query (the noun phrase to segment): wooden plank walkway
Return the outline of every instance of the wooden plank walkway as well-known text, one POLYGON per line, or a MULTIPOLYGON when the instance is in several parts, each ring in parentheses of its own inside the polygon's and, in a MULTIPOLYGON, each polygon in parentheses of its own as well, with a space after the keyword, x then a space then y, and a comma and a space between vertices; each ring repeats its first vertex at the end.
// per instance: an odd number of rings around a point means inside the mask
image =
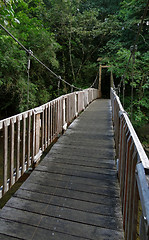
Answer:
POLYGON ((121 210, 119 196, 119 189, 114 159, 114 146, 112 124, 111 119, 110 100, 96 100, 73 122, 63 136, 60 137, 58 141, 40 164, 16 193, 7 203, 0 213, 0 239, 7 240, 17 239, 36 240, 48 240, 52 239, 59 240, 109 240, 107 239, 116 240, 124 239, 122 224, 121 210))

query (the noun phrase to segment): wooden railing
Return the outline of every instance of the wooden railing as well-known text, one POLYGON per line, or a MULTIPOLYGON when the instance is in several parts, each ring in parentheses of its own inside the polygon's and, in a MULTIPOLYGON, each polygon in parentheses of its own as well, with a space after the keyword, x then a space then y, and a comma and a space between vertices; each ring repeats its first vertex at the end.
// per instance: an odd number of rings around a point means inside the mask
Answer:
POLYGON ((116 93, 112 88, 111 91, 112 113, 114 125, 116 152, 118 160, 118 176, 120 184, 120 194, 122 206, 123 222, 124 229, 125 233, 125 240, 133 240, 138 239, 145 240, 149 239, 149 196, 148 179, 149 161, 129 119, 127 114, 124 110, 116 93))
POLYGON ((1 162, 0 164, 3 169, 1 178, 0 199, 10 188, 24 173, 31 165, 36 163, 40 158, 43 152, 58 136, 62 131, 66 129, 70 122, 95 99, 99 97, 99 90, 90 88, 85 90, 64 95, 41 106, 30 110, 9 118, 0 121, 0 142, 1 162))

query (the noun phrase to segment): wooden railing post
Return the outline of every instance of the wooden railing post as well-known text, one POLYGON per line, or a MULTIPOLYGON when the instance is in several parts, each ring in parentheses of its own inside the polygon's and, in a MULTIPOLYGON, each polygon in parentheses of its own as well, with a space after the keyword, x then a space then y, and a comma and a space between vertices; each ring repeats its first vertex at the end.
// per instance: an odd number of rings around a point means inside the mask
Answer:
POLYGON ((17 129, 16 128, 17 136, 17 149, 16 164, 16 181, 19 179, 20 175, 19 169, 20 167, 20 116, 18 116, 16 121, 16 125, 17 129))
POLYGON ((98 87, 99 93, 99 97, 101 97, 101 83, 102 69, 102 65, 100 65, 99 68, 99 82, 98 87))
POLYGON ((10 132, 11 130, 10 137, 10 142, 11 146, 10 149, 11 147, 10 156, 10 188, 14 183, 14 178, 13 174, 14 168, 14 121, 13 117, 10 121, 10 125, 11 129, 10 132))
MULTIPOLYGON (((44 118, 45 123, 44 128, 44 138, 45 142, 44 140, 45 149, 46 149, 48 144, 47 143, 47 105, 46 105, 44 110, 45 116, 44 114, 45 120, 44 118)), ((35 137, 39 139, 38 134, 39 136, 39 131, 38 133, 40 126, 40 121, 39 123, 40 119, 40 111, 36 117, 37 131, 37 137, 35 137)), ((39 151, 38 149, 36 152, 37 155, 37 151, 39 151)))
POLYGON ((53 102, 51 102, 50 110, 51 108, 50 113, 50 117, 51 121, 50 119, 51 123, 51 143, 53 140, 53 102))
MULTIPOLYGON (((40 160, 40 157, 42 153, 42 146, 40 149, 40 144, 41 134, 42 136, 41 131, 41 115, 43 112, 43 108, 41 107, 39 107, 34 109, 34 115, 35 113, 33 121, 34 125, 33 127, 34 135, 34 142, 35 140, 34 146, 35 150, 34 148, 34 158, 33 162, 36 163, 40 160)), ((45 108, 45 124, 44 128, 45 140, 45 149, 48 146, 47 135, 47 106, 45 108)))
POLYGON ((48 124, 47 128, 48 126, 47 135, 47 142, 48 146, 49 146, 51 142, 50 133, 50 127, 51 123, 50 114, 50 103, 48 103, 47 106, 48 110, 47 108, 48 113, 47 111, 48 117, 48 121, 47 126, 48 124))
POLYGON ((78 114, 78 93, 76 93, 75 96, 75 113, 76 111, 75 115, 77 118, 78 114))
MULTIPOLYGON (((136 172, 135 170, 136 175, 136 179, 138 188, 139 196, 141 204, 142 212, 140 218, 140 223, 139 234, 140 240, 148 240, 149 238, 149 199, 149 192, 148 183, 146 180, 146 174, 143 165, 140 161, 140 159, 139 159, 136 166, 136 172)), ((149 177, 148 174, 147 177, 149 177)))
POLYGON ((123 208, 122 206, 123 212, 123 221, 124 231, 125 229, 126 211, 128 203, 128 198, 130 186, 129 187, 130 179, 130 175, 131 163, 131 159, 130 155, 131 157, 130 151, 132 148, 132 139, 131 134, 127 140, 126 158, 126 171, 125 182, 124 195, 123 208))
POLYGON ((23 124, 23 133, 22 148, 22 157, 21 161, 22 159, 21 164, 22 170, 21 168, 21 173, 23 176, 23 172, 24 173, 26 169, 25 168, 25 156, 26 142, 26 137, 25 139, 26 133, 26 119, 24 115, 23 116, 23 120, 22 118, 23 124))
POLYGON ((147 169, 147 173, 149 170, 149 161, 139 140, 126 113, 123 108, 120 102, 119 98, 113 89, 111 89, 111 101, 113 112, 113 118, 115 134, 116 146, 116 150, 118 150, 119 168, 118 173, 120 184, 120 194, 121 198, 123 219, 123 223, 125 234, 125 240, 136 240, 137 232, 137 221, 138 217, 139 201, 140 199, 142 209, 142 213, 143 217, 141 219, 140 230, 139 235, 141 240, 149 240, 149 191, 147 179, 144 169, 147 169))
POLYGON ((4 195, 7 191, 7 179, 8 163, 8 130, 7 121, 4 121, 3 125, 4 133, 3 131, 4 138, 3 153, 3 193, 4 195))
POLYGON ((32 114, 32 165, 34 163, 35 149, 35 113, 33 109, 32 114))
POLYGON ((40 143, 40 116, 39 112, 36 116, 35 125, 36 126, 35 129, 35 154, 37 155, 39 151, 40 143))
POLYGON ((31 112, 29 112, 28 115, 28 122, 27 137, 27 169, 28 169, 31 163, 30 159, 31 149, 30 150, 31 144, 31 112))
POLYGON ((66 103, 66 99, 67 98, 63 97, 63 130, 66 130, 67 126, 66 118, 67 114, 67 111, 66 113, 67 109, 66 103))
POLYGON ((3 147, 3 174, 1 182, 2 186, 0 188, 0 199, 9 189, 24 173, 31 165, 35 165, 40 159, 42 153, 54 140, 64 129, 65 131, 67 127, 75 117, 77 117, 80 112, 86 108, 89 103, 95 99, 98 95, 98 90, 90 89, 85 90, 71 93, 60 97, 52 101, 34 109, 32 109, 14 116, 0 121, 0 131, 4 133, 1 139, 3 147))
MULTIPOLYGON (((46 150, 45 149, 45 147, 44 140, 45 142, 44 136, 44 132, 45 120, 44 122, 45 118, 44 115, 45 107, 44 105, 43 110, 44 111, 40 114, 42 114, 41 121, 41 146, 42 144, 41 148, 42 146, 42 151, 46 150)), ((51 123, 51 118, 50 121, 51 123)), ((51 133, 51 128, 50 131, 51 133)))

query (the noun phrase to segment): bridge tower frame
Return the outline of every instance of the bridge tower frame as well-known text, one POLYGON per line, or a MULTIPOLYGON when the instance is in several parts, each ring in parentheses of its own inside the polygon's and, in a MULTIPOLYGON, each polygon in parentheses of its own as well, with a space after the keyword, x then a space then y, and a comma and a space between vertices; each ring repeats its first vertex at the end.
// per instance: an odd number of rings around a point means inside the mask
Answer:
MULTIPOLYGON (((100 63, 99 68, 99 83, 98 88, 99 92, 99 96, 102 97, 101 87, 102 75, 102 68, 108 68, 112 66, 105 65, 101 65, 100 63)), ((110 83, 110 87, 113 87, 114 85, 113 78, 113 74, 111 69, 110 83)))

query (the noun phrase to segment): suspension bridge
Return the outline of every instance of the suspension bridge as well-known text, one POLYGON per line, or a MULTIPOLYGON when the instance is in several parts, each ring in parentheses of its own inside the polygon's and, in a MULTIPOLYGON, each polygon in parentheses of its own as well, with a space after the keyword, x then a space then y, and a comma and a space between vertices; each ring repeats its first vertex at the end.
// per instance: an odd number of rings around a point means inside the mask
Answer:
MULTIPOLYGON (((129 119, 127 114, 123 108, 124 104, 125 74, 122 78, 118 87, 118 92, 123 83, 123 107, 120 101, 115 90, 111 71, 111 82, 110 99, 101 99, 101 68, 110 66, 100 66, 98 90, 93 87, 97 80, 87 89, 83 90, 74 86, 56 74, 35 56, 32 51, 27 49, 4 27, 0 24, 1 28, 19 44, 29 55, 28 62, 31 56, 58 79, 71 87, 72 93, 60 97, 39 107, 0 121, 0 131, 3 150, 3 169, 0 192, 1 199, 30 167, 37 166, 27 179, 0 211, 0 240, 22 239, 27 240, 31 239, 80 240, 112 239, 117 240, 123 239, 132 240, 149 240, 149 192, 148 185, 149 161, 129 119), (51 150, 41 162, 40 160, 43 154, 50 146, 51 150)), ((148 6, 147 3, 139 28, 126 69, 127 70, 132 57, 134 64, 136 47, 148 6)), ((132 83, 131 100, 133 102, 133 85, 132 83)), ((28 63, 28 82, 30 68, 28 63)))
POLYGON ((0 121, 0 129, 3 130, 3 148, 4 159, 3 184, 1 188, 1 198, 28 168, 33 164, 39 164, 19 189, 10 199, 3 208, 0 213, 0 239, 93 239, 125 239, 137 239, 137 235, 142 239, 148 239, 148 211, 149 201, 148 178, 149 161, 125 111, 124 110, 115 92, 111 87, 111 100, 107 99, 99 99, 99 90, 91 88, 85 90, 71 93, 60 97, 42 106, 0 121), (42 153, 57 139, 58 139, 44 159, 39 163, 42 153), (138 223, 141 227, 138 231, 138 223), (116 168, 116 157, 118 163, 116 168))

